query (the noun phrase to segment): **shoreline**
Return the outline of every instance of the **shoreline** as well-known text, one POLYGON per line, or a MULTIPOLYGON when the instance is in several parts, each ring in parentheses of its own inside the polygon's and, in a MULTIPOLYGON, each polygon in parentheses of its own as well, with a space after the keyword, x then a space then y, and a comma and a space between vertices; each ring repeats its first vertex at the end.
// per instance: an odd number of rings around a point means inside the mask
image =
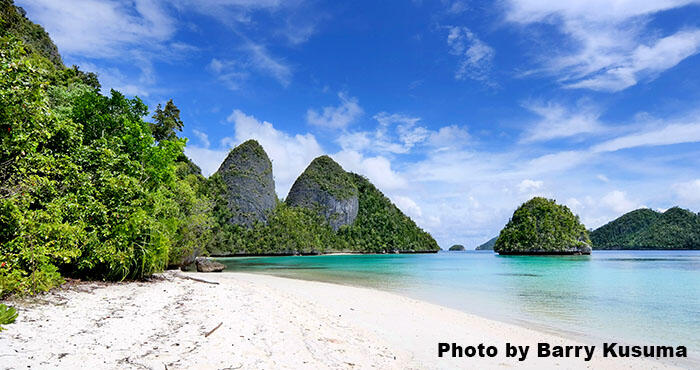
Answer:
POLYGON ((441 251, 396 251, 381 253, 355 252, 349 251, 351 252, 340 252, 318 253, 273 253, 251 254, 247 253, 225 254, 213 254, 208 257, 215 258, 227 258, 250 257, 280 257, 299 256, 297 257, 306 256, 322 256, 345 255, 378 255, 401 254, 434 254, 441 251))
MULTIPOLYGON (((56 290, 35 298, 12 302, 20 312, 19 319, 0 334, 0 359, 19 368, 35 367, 84 368, 222 368, 226 367, 257 368, 495 368, 499 367, 632 368, 667 368, 690 366, 679 359, 668 359, 663 362, 640 358, 610 359, 595 356, 588 363, 581 358, 537 358, 532 352, 524 362, 503 356, 505 342, 534 346, 539 342, 574 346, 580 342, 527 327, 493 320, 381 290, 257 274, 233 272, 214 274, 167 272, 149 282, 110 283, 88 282, 67 290, 56 290), (496 358, 437 358, 437 345, 440 341, 463 345, 494 345, 500 350, 496 358), (186 276, 195 277, 220 284, 213 285, 182 278, 186 276)), ((603 348, 596 348, 597 356, 603 348)))

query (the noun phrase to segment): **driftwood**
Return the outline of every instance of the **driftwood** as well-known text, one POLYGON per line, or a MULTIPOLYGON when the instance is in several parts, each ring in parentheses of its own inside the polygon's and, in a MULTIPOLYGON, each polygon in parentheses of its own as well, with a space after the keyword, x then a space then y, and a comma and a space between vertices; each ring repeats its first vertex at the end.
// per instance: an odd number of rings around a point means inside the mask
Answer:
POLYGON ((180 274, 175 274, 175 276, 185 279, 187 279, 195 281, 209 284, 218 285, 219 283, 220 282, 215 282, 202 279, 188 276, 178 275, 180 274))
POLYGON ((203 336, 205 336, 205 338, 212 334, 215 331, 220 327, 222 326, 223 322, 220 322, 217 326, 203 336))

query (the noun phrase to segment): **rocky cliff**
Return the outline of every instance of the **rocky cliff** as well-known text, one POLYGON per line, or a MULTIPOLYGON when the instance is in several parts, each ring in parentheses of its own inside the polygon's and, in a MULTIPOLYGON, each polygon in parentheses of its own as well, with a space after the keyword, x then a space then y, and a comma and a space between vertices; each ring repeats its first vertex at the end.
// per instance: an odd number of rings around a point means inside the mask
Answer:
POLYGON ((345 225, 351 225, 357 216, 359 204, 357 188, 354 184, 350 175, 338 164, 329 157, 324 155, 313 160, 306 169, 297 179, 293 185, 286 199, 288 205, 294 207, 301 207, 315 210, 321 214, 332 228, 336 230, 345 225))
POLYGON ((266 223, 270 212, 275 209, 277 202, 272 171, 271 161, 260 144, 254 140, 248 140, 230 151, 230 152, 213 177, 219 177, 224 186, 223 195, 231 212, 229 223, 249 227, 259 221, 266 223))

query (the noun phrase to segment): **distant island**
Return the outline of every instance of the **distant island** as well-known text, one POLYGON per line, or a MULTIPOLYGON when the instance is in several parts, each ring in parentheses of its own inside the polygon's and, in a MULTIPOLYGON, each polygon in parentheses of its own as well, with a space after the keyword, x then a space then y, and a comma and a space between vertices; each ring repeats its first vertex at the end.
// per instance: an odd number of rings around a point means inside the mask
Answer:
POLYGON ((615 249, 644 249, 648 250, 655 249, 700 249, 700 215, 678 207, 673 207, 662 213, 646 208, 639 209, 629 212, 591 232, 590 236, 594 249, 606 250, 615 249))
POLYGON ((540 197, 536 197, 521 205, 515 212, 496 240, 493 250, 502 255, 552 255, 575 254, 591 254, 590 241, 587 230, 580 222, 578 217, 571 212, 569 208, 563 205, 559 205, 553 200, 540 197))
POLYGON ((449 251, 465 251, 465 247, 464 246, 459 244, 454 244, 456 245, 452 245, 449 249, 449 251))
POLYGON ((497 239, 498 239, 498 236, 497 236, 476 247, 475 250, 493 250, 497 239))

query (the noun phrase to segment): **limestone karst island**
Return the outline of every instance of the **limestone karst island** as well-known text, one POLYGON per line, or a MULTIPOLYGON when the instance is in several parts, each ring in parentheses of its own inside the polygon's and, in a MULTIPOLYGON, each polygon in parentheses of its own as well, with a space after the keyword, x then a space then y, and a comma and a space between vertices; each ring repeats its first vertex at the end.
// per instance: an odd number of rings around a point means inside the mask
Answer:
POLYGON ((384 2, 189 0, 0 0, 0 369, 555 369, 700 369, 700 197, 699 134, 700 3, 695 2, 540 2, 509 0, 479 4, 459 0, 384 2))

